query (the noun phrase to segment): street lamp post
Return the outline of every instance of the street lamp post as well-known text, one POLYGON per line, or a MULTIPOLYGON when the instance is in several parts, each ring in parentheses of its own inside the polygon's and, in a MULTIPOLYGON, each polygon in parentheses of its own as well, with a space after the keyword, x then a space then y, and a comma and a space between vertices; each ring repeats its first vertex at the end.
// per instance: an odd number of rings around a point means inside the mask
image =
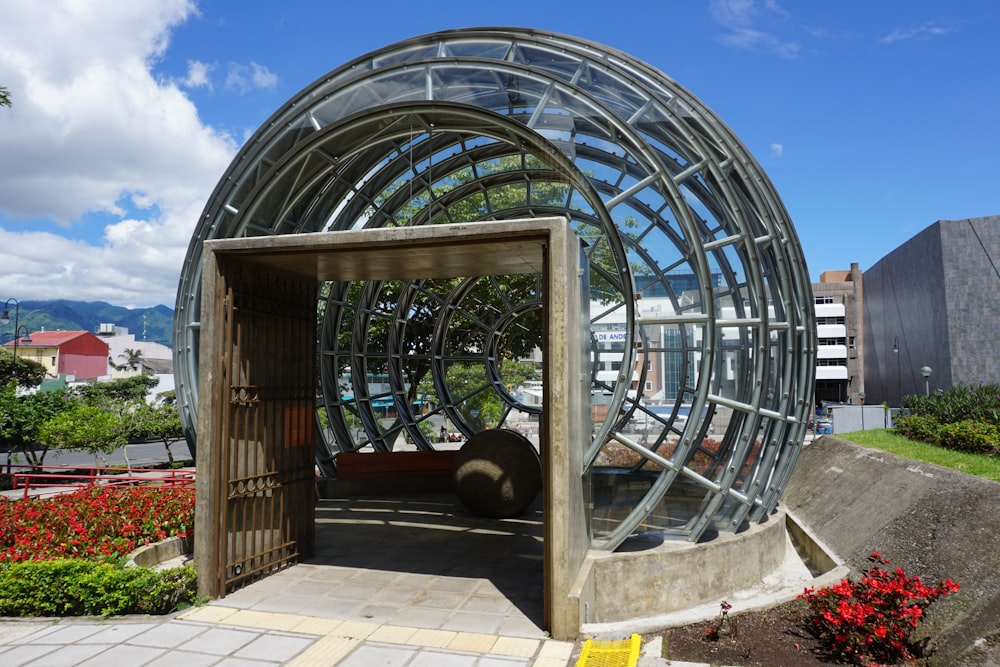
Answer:
POLYGON ((17 351, 19 343, 30 345, 32 342, 30 338, 27 326, 21 326, 15 330, 14 346, 13 351, 13 360, 15 364, 15 373, 16 371, 16 367, 17 351), (21 336, 21 331, 23 331, 25 335, 21 336))
POLYGON ((920 370, 920 372, 923 376, 925 380, 925 395, 929 396, 929 378, 932 373, 931 367, 927 366, 923 366, 920 370))
POLYGON ((864 400, 866 395, 864 391, 858 392, 858 397, 860 401, 861 407, 861 430, 863 431, 865 430, 864 421, 864 400))

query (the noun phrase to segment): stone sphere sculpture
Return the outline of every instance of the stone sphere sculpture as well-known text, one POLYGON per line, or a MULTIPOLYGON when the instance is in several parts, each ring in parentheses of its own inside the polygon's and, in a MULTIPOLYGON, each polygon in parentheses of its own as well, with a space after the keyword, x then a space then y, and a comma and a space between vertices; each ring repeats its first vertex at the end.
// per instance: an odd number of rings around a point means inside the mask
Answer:
POLYGON ((519 433, 505 429, 491 429, 476 434, 463 444, 455 460, 453 471, 453 480, 455 493, 464 506, 473 514, 490 518, 511 518, 521 515, 537 497, 542 488, 542 475, 540 458, 532 443, 519 433))
MULTIPOLYGON (((730 129, 690 92, 652 66, 613 48, 565 35, 519 28, 477 28, 441 32, 413 38, 364 55, 325 74, 278 109, 245 144, 215 188, 194 231, 178 287, 174 339, 178 402, 190 444, 195 448, 202 243, 211 239, 563 215, 583 242, 588 268, 591 341, 584 354, 590 369, 592 437, 581 444, 586 465, 580 476, 590 495, 592 548, 614 549, 637 533, 654 531, 666 539, 696 540, 762 520, 774 509, 795 463, 812 407, 816 326, 808 271, 790 219, 765 172, 730 129)), ((545 388, 522 372, 540 335, 539 286, 534 275, 324 284, 319 308, 319 470, 330 475, 334 452, 391 451, 404 437, 420 449, 433 449, 440 424, 465 436, 529 420, 545 408, 545 388)))

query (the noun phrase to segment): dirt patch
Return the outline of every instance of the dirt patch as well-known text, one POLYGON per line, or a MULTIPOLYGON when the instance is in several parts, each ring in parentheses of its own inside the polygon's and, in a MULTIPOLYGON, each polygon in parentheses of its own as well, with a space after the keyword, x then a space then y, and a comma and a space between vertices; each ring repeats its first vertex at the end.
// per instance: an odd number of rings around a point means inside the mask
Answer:
POLYGON ((801 613, 805 608, 802 602, 794 601, 771 609, 739 613, 730 612, 728 622, 723 624, 716 640, 709 640, 706 628, 714 627, 715 622, 706 622, 658 631, 643 636, 644 643, 663 636, 664 657, 671 660, 749 667, 795 667, 828 666, 834 662, 820 652, 818 642, 804 630, 801 620, 801 613))

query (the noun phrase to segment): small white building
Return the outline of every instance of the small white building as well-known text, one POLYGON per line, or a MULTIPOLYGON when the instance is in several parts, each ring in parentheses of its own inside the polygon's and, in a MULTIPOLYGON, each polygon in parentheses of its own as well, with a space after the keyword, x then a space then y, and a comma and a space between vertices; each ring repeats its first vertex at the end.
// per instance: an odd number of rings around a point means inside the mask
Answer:
POLYGON ((143 372, 149 372, 159 375, 173 373, 173 356, 171 348, 160 343, 149 341, 137 341, 134 334, 130 334, 127 328, 101 323, 95 335, 108 344, 108 376, 112 379, 137 375, 143 372), (135 368, 128 367, 129 354, 125 350, 137 351, 141 354, 139 365, 135 368))

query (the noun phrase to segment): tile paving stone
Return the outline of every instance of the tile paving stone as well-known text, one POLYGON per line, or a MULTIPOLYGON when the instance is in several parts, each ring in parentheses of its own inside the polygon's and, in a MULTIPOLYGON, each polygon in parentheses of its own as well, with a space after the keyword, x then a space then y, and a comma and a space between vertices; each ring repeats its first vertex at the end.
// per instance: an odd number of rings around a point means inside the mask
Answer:
POLYGON ((272 613, 255 610, 240 610, 227 619, 227 623, 247 627, 287 631, 306 618, 296 614, 282 613, 272 613))
POLYGON ((468 595, 448 591, 426 590, 420 593, 410 604, 414 607, 423 607, 453 609, 457 608, 465 599, 468 595))
POLYGON ((416 628, 387 625, 381 625, 367 638, 371 641, 398 644, 405 644, 419 631, 416 628))
POLYGON ((208 626, 195 624, 183 621, 172 620, 132 637, 129 642, 137 645, 166 648, 173 648, 192 639, 207 630, 208 626))
POLYGON ((569 659, 577 646, 572 642, 567 642, 551 640, 543 643, 541 648, 538 653, 538 658, 548 658, 559 659, 563 661, 564 666, 569 659))
POLYGON ((217 600, 213 600, 212 606, 217 606, 238 609, 249 609, 271 597, 274 593, 273 592, 244 589, 229 594, 225 597, 217 600))
POLYGON ((513 609, 513 605, 507 598, 500 596, 485 596, 472 594, 461 606, 460 609, 476 612, 480 612, 496 614, 504 614, 508 613, 513 609))
POLYGON ((392 584, 399 577, 399 573, 394 571, 362 569, 357 569, 350 577, 349 581, 352 583, 358 583, 375 584, 381 586, 392 584))
POLYGON ((530 659, 519 658, 509 658, 490 655, 480 658, 476 663, 476 667, 526 667, 531 664, 530 659))
POLYGON ((38 640, 34 636, 26 639, 33 641, 38 641, 44 638, 44 642, 59 645, 71 644, 87 638, 100 630, 101 626, 93 624, 68 622, 70 623, 53 626, 50 632, 38 635, 38 640))
POLYGON ((384 667, 404 667, 411 659, 415 652, 412 648, 393 645, 366 643, 360 646, 339 663, 337 667, 371 667, 375 666, 384 667))
POLYGON ((318 635, 322 636, 332 634, 342 624, 342 620, 336 619, 318 618, 310 616, 306 616, 301 622, 292 628, 293 632, 318 635))
POLYGON ((316 565, 305 563, 300 565, 308 568, 306 572, 306 579, 315 582, 342 582, 348 580, 354 569, 342 567, 326 565, 316 565))
POLYGON ((303 652, 287 663, 284 667, 327 667, 338 664, 341 659, 352 651, 360 644, 362 640, 333 636, 326 636, 321 638, 303 652))
POLYGON ((81 643, 113 644, 127 642, 134 637, 150 630, 156 629, 162 626, 162 623, 124 623, 116 620, 105 626, 99 628, 98 631, 80 640, 81 643))
MULTIPOLYGON (((77 644, 67 644, 59 647, 55 650, 45 655, 43 664, 47 667, 78 667, 95 656, 103 653, 111 647, 94 644, 85 645, 77 644)), ((106 667, 116 664, 105 660, 102 664, 106 667)))
POLYGON ((402 607, 398 613, 391 620, 391 624, 422 628, 442 628, 445 624, 452 611, 448 609, 415 609, 411 607, 402 607))
POLYGON ((211 628, 177 647, 181 650, 209 653, 221 656, 225 656, 235 652, 258 637, 259 633, 219 626, 211 628))
POLYGON ((366 620, 374 623, 385 624, 390 622, 400 611, 402 607, 393 605, 363 605, 356 611, 355 615, 366 620))
POLYGON ((59 649, 54 645, 25 644, 27 645, 15 645, 8 649, 4 649, 0 648, 0 663, 7 667, 18 667, 30 665, 39 665, 45 663, 41 660, 45 655, 59 649))
POLYGON ((544 633, 542 629, 532 621, 520 615, 508 615, 502 622, 496 634, 505 635, 509 635, 519 637, 531 637, 540 638, 544 637, 544 633))
POLYGON ((232 657, 260 660, 274 661, 281 663, 287 662, 307 649, 317 638, 312 637, 274 633, 269 633, 256 639, 234 653, 232 657))
POLYGON ((451 614, 441 628, 462 632, 496 634, 505 619, 505 615, 458 611, 451 614))
POLYGON ((286 594, 277 594, 269 597, 260 601, 248 609, 259 612, 271 612, 291 614, 297 613, 314 603, 315 597, 313 596, 286 594))
POLYGON ((429 629, 421 629, 412 636, 409 643, 417 646, 443 648, 447 647, 452 640, 456 637, 457 633, 452 631, 437 630, 429 629))
POLYGON ((407 667, 475 667, 477 661, 479 656, 471 654, 444 653, 432 651, 421 651, 415 655, 407 667))
POLYGON ((452 641, 448 644, 447 648, 454 650, 465 651, 479 653, 489 653, 498 638, 497 635, 476 633, 459 632, 452 641))
POLYGON ((337 629, 337 633, 341 636, 350 638, 365 639, 378 628, 377 624, 368 623, 356 621, 344 621, 337 629))
POLYGON ((357 610, 364 604, 362 601, 354 600, 347 601, 334 599, 327 597, 319 597, 309 603, 300 610, 304 614, 326 618, 340 619, 355 618, 359 616, 357 610))
POLYGON ((338 586, 328 593, 329 597, 342 600, 368 600, 377 593, 380 589, 378 585, 362 583, 353 583, 349 582, 338 586))
POLYGON ((219 606, 216 600, 211 604, 193 608, 180 614, 177 618, 183 620, 210 623, 218 623, 233 615, 237 610, 233 608, 219 606))
POLYGON ((518 657, 529 657, 533 656, 538 648, 540 642, 538 640, 514 637, 500 636, 490 652, 495 654, 518 657))
POLYGON ((280 662, 271 662, 252 660, 236 657, 227 657, 222 659, 212 667, 284 667, 280 662))
POLYGON ((165 653, 142 667, 177 667, 181 665, 184 667, 213 667, 219 663, 220 657, 216 655, 183 651, 172 650, 165 653))
POLYGON ((415 599, 420 591, 420 588, 410 587, 398 587, 392 586, 387 588, 383 588, 373 596, 372 601, 381 603, 396 604, 400 605, 408 603, 415 599))
POLYGON ((281 592, 282 595, 296 596, 314 596, 316 593, 317 581, 312 579, 301 579, 289 583, 281 592))
POLYGON ((479 587, 480 583, 479 579, 460 577, 435 577, 429 584, 430 589, 436 591, 447 591, 463 593, 472 593, 479 587))
POLYGON ((25 621, 21 619, 4 619, 0 624, 0 647, 7 645, 14 644, 22 640, 35 636, 40 636, 52 631, 55 624, 51 621, 25 621))

